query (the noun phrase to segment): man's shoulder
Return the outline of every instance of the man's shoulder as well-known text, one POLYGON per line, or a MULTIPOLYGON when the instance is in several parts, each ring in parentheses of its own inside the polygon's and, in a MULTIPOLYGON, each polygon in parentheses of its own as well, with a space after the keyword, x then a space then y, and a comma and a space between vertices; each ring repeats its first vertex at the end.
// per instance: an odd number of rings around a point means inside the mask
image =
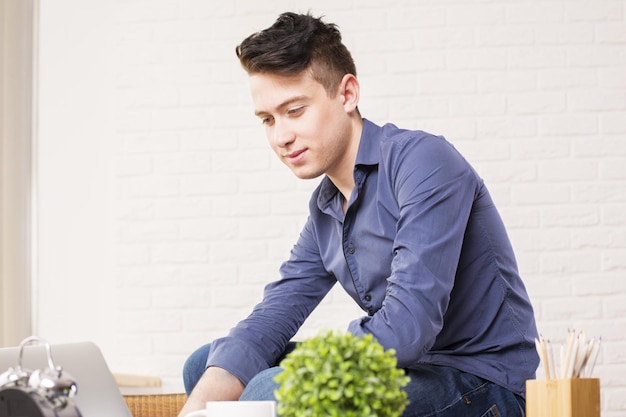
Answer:
POLYGON ((389 123, 379 126, 370 121, 365 120, 364 129, 365 144, 361 143, 364 150, 363 154, 368 154, 381 152, 386 153, 401 150, 406 147, 421 147, 430 145, 436 147, 449 145, 444 137, 419 129, 414 129, 400 128, 395 124, 389 123))
POLYGON ((447 141, 445 137, 422 130, 416 129, 403 129, 391 124, 387 124, 381 127, 381 134, 379 138, 379 148, 383 158, 406 153, 413 154, 413 158, 426 157, 433 153, 457 153, 456 149, 447 141))
POLYGON ((438 135, 419 129, 413 129, 401 128, 396 125, 391 123, 387 123, 381 127, 381 141, 390 142, 404 143, 407 141, 413 141, 436 140, 445 142, 443 136, 438 135))

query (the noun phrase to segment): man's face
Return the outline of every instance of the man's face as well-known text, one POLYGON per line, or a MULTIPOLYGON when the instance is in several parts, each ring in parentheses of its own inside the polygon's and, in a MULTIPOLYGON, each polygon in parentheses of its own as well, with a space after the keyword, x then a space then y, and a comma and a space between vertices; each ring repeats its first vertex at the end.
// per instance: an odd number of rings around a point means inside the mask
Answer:
POLYGON ((347 105, 341 87, 335 97, 329 97, 323 86, 312 77, 308 70, 297 76, 287 77, 262 73, 250 75, 251 91, 255 112, 265 126, 268 142, 281 161, 289 167, 297 177, 304 179, 314 178, 326 173, 331 177, 340 175, 347 168, 351 174, 353 168, 347 150, 354 135, 349 114, 353 108, 347 105))

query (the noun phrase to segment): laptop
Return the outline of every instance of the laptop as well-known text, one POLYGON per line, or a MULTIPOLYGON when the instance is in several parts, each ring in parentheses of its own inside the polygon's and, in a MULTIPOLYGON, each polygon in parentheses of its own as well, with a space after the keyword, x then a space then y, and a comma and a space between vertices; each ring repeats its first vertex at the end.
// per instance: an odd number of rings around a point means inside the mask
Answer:
MULTIPOLYGON (((132 417, 132 416, 99 348, 93 342, 77 342, 64 344, 51 344, 51 351, 52 358, 56 366, 61 366, 77 383, 77 395, 72 399, 82 415, 88 417, 132 417)), ((44 345, 29 345, 24 347, 22 362, 22 368, 32 371, 48 367, 46 350, 44 345)), ((19 347, 11 347, 9 348, 0 348, 0 374, 11 368, 15 369, 18 365, 19 357, 19 347)))

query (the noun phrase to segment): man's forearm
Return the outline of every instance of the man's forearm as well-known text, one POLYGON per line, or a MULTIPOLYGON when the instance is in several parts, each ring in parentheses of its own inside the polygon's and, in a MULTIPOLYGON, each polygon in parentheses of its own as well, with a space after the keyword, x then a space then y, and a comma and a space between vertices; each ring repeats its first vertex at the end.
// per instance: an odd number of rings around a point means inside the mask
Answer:
POLYGON ((239 379, 224 369, 217 367, 209 367, 200 379, 190 395, 186 403, 178 416, 183 417, 187 414, 193 411, 204 409, 207 401, 219 401, 238 400, 244 388, 244 386, 239 379))

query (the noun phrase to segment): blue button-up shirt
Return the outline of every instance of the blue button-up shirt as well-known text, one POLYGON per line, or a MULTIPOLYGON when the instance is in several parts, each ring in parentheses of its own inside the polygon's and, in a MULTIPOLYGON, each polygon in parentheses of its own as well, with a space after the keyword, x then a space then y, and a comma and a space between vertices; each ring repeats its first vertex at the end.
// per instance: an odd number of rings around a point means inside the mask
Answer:
POLYGON ((390 124, 380 127, 365 119, 354 171, 355 186, 344 216, 343 197, 328 178, 323 179, 309 202, 310 215, 288 259, 280 268, 281 279, 266 286, 263 299, 248 317, 231 330, 228 336, 213 342, 207 365, 225 368, 245 383, 261 370, 274 365, 288 342, 334 284, 338 281, 366 314, 350 323, 348 331, 357 335, 371 333, 386 349, 395 348, 399 366, 408 368, 421 362, 449 366, 483 377, 523 396, 525 380, 534 377, 538 362, 533 339, 537 334, 532 307, 519 274, 514 254, 502 221, 483 182, 464 158, 444 138, 417 131, 402 130, 390 124))

